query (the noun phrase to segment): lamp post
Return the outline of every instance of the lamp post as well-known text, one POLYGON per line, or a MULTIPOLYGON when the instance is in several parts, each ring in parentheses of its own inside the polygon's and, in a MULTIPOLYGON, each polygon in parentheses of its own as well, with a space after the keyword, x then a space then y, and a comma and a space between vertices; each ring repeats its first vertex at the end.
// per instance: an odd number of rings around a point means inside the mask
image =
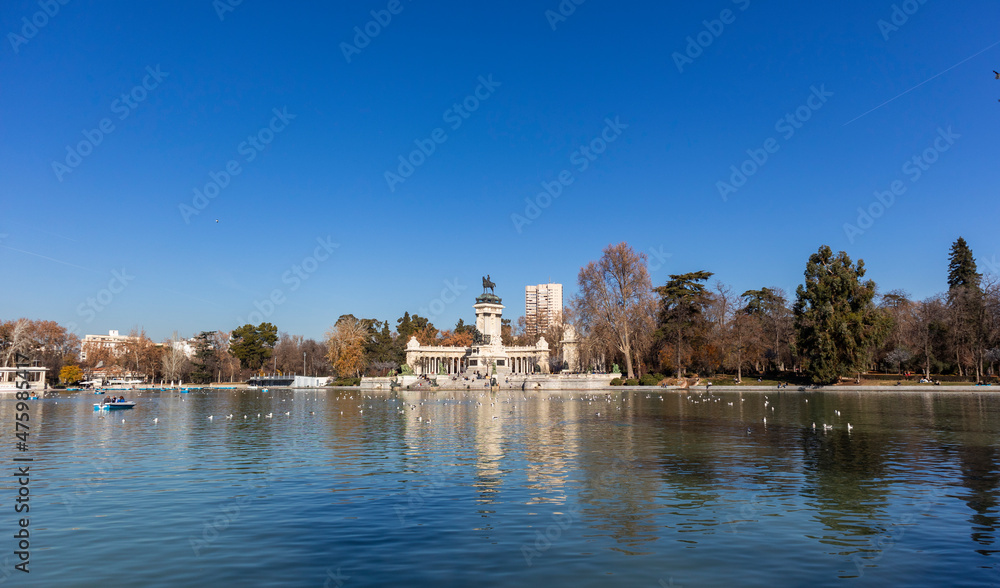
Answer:
POLYGON ((303 352, 303 376, 307 376, 306 363, 306 352, 303 352))

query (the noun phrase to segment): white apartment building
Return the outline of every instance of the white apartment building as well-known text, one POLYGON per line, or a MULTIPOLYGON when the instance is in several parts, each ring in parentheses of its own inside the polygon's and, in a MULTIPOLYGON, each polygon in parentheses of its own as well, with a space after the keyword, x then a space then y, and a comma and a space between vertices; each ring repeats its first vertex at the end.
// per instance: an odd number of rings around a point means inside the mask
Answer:
POLYGON ((563 284, 547 283, 547 284, 531 285, 525 286, 525 310, 526 334, 533 337, 545 331, 551 326, 561 324, 563 311, 563 284))

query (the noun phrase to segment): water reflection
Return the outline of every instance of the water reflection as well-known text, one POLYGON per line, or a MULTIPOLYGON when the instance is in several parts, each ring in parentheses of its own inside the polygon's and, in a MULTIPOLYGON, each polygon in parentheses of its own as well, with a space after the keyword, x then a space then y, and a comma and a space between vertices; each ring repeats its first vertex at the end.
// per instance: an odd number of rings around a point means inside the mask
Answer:
MULTIPOLYGON (((32 450, 42 480, 32 491, 47 519, 46 548, 67 565, 39 570, 39 585, 60 583, 72 569, 114 583, 111 573, 91 570, 89 562, 135 544, 148 544, 162 563, 151 568, 125 561, 115 578, 133 577, 132 585, 177 585, 200 573, 197 583, 223 583, 250 578, 246 570, 295 565, 318 586, 332 560, 351 570, 352 584, 380 584, 406 573, 414 584, 586 583, 595 579, 651 583, 670 576, 681 584, 723 584, 741 569, 747 583, 773 583, 793 572, 820 584, 853 577, 898 580, 911 573, 946 582, 956 566, 969 570, 970 583, 995 581, 1000 493, 1000 399, 988 394, 631 393, 412 392, 365 394, 355 391, 271 391, 146 393, 135 410, 107 415, 92 413, 93 396, 79 395, 32 402, 32 450), (245 505, 195 557, 188 542, 234 504, 245 505), (468 562, 465 569, 427 567, 430 558, 468 562), (948 544, 948 557, 939 561, 921 556, 948 544), (78 534, 83 528, 94 538, 82 549, 78 534)), ((288 578, 264 569, 251 578, 259 585, 284 585, 288 578)), ((12 422, 15 402, 2 400, 0 420, 12 422)))

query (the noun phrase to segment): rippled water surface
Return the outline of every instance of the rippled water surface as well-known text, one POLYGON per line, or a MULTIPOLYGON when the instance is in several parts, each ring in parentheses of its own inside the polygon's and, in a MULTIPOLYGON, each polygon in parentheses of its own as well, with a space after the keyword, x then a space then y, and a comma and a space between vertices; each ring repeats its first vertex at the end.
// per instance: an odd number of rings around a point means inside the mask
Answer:
MULTIPOLYGON (((9 474, 16 472, 12 458, 30 456, 30 575, 12 570, 13 533, 2 533, 0 581, 7 585, 68 586, 329 586, 554 586, 903 585, 1000 586, 997 533, 1000 486, 1000 397, 985 393, 691 393, 663 392, 553 393, 409 392, 363 395, 359 392, 287 390, 142 392, 136 409, 103 414, 93 412, 94 394, 76 394, 31 401, 31 432, 28 452, 14 452, 14 399, 0 399, 0 421, 7 437, 0 452, 9 474)), ((4 531, 15 529, 16 480, 10 474, 3 478, 4 531)))

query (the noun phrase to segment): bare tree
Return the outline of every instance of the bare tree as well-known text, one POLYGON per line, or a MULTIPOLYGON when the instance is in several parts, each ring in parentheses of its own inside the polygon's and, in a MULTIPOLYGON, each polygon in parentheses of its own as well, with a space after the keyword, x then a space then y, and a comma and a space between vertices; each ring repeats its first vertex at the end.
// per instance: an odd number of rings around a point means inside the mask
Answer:
POLYGON ((655 305, 652 295, 652 288, 646 264, 646 254, 635 252, 626 242, 605 247, 602 257, 595 262, 591 262, 579 272, 578 281, 580 292, 574 302, 580 323, 586 326, 589 333, 611 338, 614 345, 624 358, 628 378, 634 378, 633 354, 638 334, 642 329, 651 330, 654 321, 655 305))
POLYGON ((186 371, 187 358, 179 344, 180 339, 176 330, 171 338, 165 344, 166 350, 162 358, 164 377, 171 382, 179 381, 186 371))

